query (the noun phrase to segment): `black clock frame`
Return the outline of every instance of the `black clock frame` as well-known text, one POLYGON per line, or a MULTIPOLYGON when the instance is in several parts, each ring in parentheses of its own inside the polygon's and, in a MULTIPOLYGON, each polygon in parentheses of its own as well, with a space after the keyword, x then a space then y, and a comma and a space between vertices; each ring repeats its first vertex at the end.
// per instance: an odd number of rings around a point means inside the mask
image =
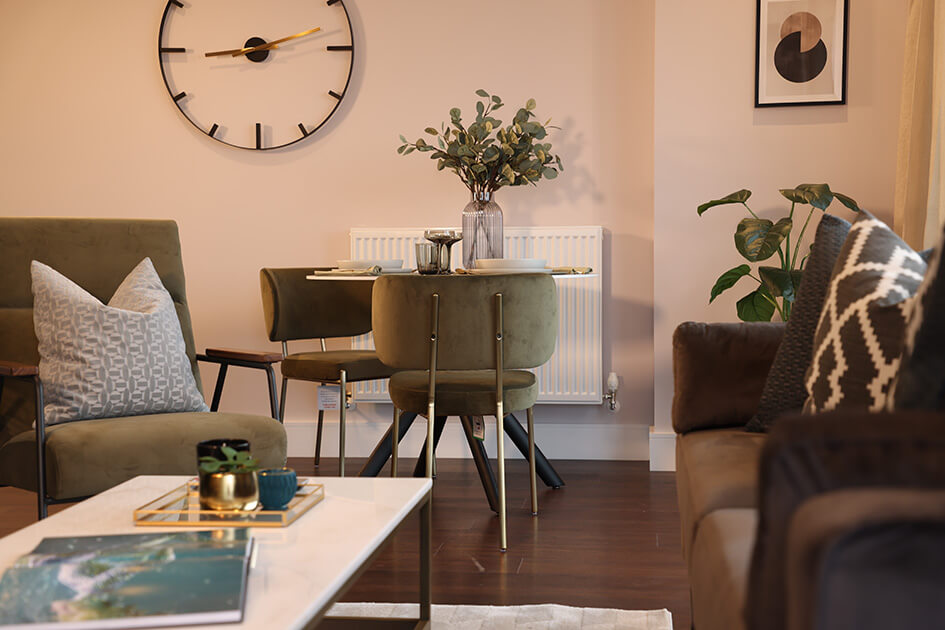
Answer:
MULTIPOLYGON (((349 34, 350 43, 350 57, 348 73, 343 90, 340 95, 330 89, 329 94, 335 98, 337 102, 325 118, 311 130, 306 130, 303 123, 298 124, 302 136, 288 143, 266 147, 261 146, 261 132, 260 123, 256 123, 256 147, 250 147, 234 144, 214 136, 219 126, 215 123, 208 131, 202 128, 184 112, 180 105, 180 100, 187 94, 183 92, 175 95, 170 86, 166 75, 162 54, 184 52, 184 48, 175 48, 163 47, 161 43, 167 18, 172 6, 183 8, 184 4, 179 0, 168 0, 163 11, 158 34, 158 57, 162 78, 167 91, 181 115, 195 128, 203 134, 218 142, 235 148, 254 151, 263 151, 284 148, 305 140, 314 134, 328 122, 340 106, 349 86, 353 72, 355 58, 355 39, 350 17, 343 0, 327 0, 326 5, 340 4, 345 16, 349 34)), ((328 50, 348 50, 349 46, 328 46, 328 50)))

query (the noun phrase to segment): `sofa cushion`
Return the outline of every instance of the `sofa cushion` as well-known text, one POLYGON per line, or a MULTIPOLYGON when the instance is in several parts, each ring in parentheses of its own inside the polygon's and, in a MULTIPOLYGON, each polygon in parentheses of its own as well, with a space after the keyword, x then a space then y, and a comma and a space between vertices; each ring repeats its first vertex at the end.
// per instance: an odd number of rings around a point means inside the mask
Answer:
POLYGON ((758 461, 765 438, 763 434, 745 432, 741 427, 706 431, 697 431, 677 436, 676 446, 677 486, 681 523, 683 552, 687 559, 691 559, 692 542, 698 535, 701 521, 708 515, 717 510, 729 508, 753 508, 757 506, 758 482, 758 461))
POLYGON ((879 411, 885 408, 886 400, 893 379, 899 367, 907 304, 918 289, 927 268, 923 259, 881 221, 863 211, 851 229, 835 267, 815 338, 813 357, 805 379, 808 397, 803 410, 808 414, 838 409, 879 411))
POLYGON ((800 412, 807 397, 804 380, 805 373, 811 361, 815 334, 830 282, 832 271, 851 226, 849 222, 826 213, 820 221, 791 314, 764 386, 756 414, 745 427, 750 431, 765 432, 777 416, 785 413, 800 412))
POLYGON ((31 267, 35 330, 39 345, 39 367, 46 393, 45 413, 47 425, 78 420, 170 412, 209 411, 194 379, 173 300, 163 285, 149 258, 144 258, 124 279, 107 305, 49 266, 33 260, 31 267))
MULTIPOLYGON (((285 464, 286 436, 283 426, 275 419, 246 414, 193 412, 91 420, 56 425, 47 429, 46 466, 48 495, 56 499, 67 499, 87 496, 100 492, 141 474, 196 475, 196 442, 222 437, 247 439, 250 443, 253 455, 259 459, 261 468, 280 467, 285 464)), ((36 444, 34 431, 30 430, 19 434, 0 447, 0 484, 36 491, 36 444)))
POLYGON ((695 539, 691 555, 689 575, 692 597, 692 625, 699 630, 741 630, 746 627, 744 616, 749 569, 757 522, 757 510, 748 508, 717 510, 703 519, 695 539))

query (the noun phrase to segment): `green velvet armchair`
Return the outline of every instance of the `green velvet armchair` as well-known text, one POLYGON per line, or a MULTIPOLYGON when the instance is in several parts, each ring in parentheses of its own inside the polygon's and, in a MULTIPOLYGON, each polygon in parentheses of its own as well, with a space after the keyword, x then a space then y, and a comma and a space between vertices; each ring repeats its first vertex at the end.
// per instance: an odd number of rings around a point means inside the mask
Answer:
MULTIPOLYGON (((39 357, 33 323, 30 263, 35 259, 50 265, 103 301, 108 300, 127 273, 145 257, 149 257, 174 301, 197 386, 201 388, 197 359, 207 359, 225 366, 230 363, 233 351, 218 350, 213 358, 196 353, 187 300, 177 225, 172 221, 137 220, 0 218, 0 484, 37 492, 38 518, 46 517, 47 505, 80 500, 141 474, 196 474, 196 442, 206 439, 224 437, 248 439, 263 467, 284 466, 286 454, 286 434, 281 424, 273 418, 237 413, 176 413, 89 420, 46 426, 43 411, 43 387, 39 371, 39 357)), ((242 352, 231 360, 237 365, 267 369, 278 357, 242 352)))

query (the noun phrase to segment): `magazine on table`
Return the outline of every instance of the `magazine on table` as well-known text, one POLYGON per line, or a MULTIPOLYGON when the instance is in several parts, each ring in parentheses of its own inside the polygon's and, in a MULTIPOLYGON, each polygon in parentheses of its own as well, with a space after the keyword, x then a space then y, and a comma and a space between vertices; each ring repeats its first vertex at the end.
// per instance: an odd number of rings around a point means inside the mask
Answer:
POLYGON ((242 622, 249 563, 253 542, 246 527, 214 530, 120 535, 44 538, 34 550, 18 559, 0 578, 0 629, 44 629, 129 628, 242 622))

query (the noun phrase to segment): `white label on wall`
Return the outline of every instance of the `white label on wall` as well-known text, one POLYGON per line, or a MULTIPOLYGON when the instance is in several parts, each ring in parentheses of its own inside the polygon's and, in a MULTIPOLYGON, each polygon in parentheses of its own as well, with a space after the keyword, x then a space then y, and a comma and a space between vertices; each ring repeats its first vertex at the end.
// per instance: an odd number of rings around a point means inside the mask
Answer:
POLYGON ((320 385, 317 389, 317 406, 318 410, 336 410, 340 409, 340 386, 334 385, 320 385))

